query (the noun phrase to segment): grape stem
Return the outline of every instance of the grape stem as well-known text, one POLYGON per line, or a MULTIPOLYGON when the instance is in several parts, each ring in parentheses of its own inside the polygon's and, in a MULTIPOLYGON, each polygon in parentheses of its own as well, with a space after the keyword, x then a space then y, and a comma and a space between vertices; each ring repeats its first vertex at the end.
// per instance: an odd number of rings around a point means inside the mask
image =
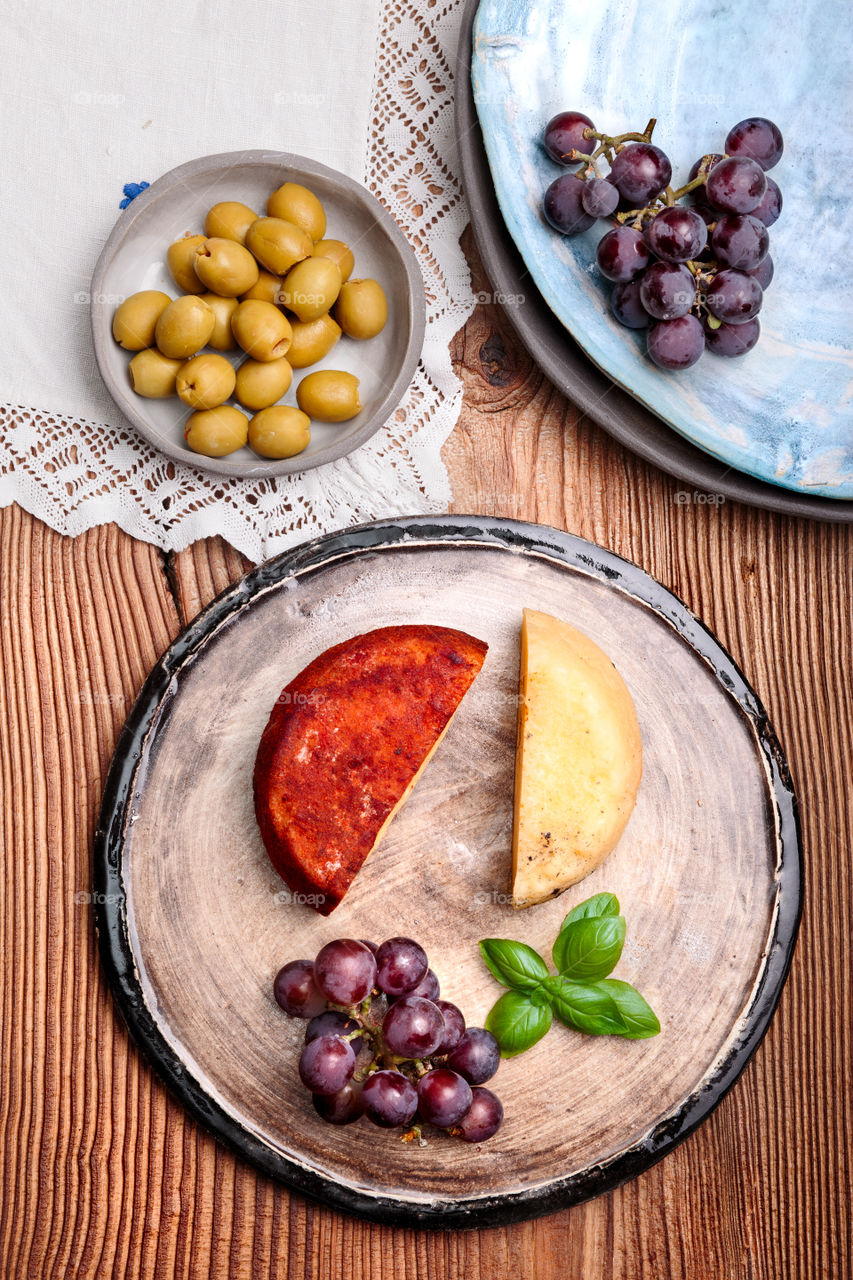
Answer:
MULTIPOLYGON (((641 229, 643 222, 665 208, 670 207, 697 188, 705 184, 705 176, 697 176, 695 179, 674 191, 669 187, 658 197, 645 207, 622 212, 615 215, 617 222, 623 224, 632 223, 637 229, 641 229)), ((713 229, 713 223, 709 229, 713 229)))
POLYGON ((649 143, 657 121, 652 117, 643 133, 630 132, 620 135, 608 135, 600 133, 589 127, 583 129, 583 136, 589 140, 596 139, 600 143, 595 150, 587 153, 574 149, 563 155, 562 159, 574 162, 582 162, 582 168, 579 177, 584 181, 593 173, 599 177, 596 161, 603 156, 612 167, 614 154, 619 152, 630 141, 649 143))
POLYGON ((706 175, 699 175, 673 193, 673 201, 679 200, 697 188, 705 185, 706 175))
POLYGON ((630 132, 619 135, 607 135, 590 128, 584 129, 583 136, 587 138, 595 138, 599 140, 600 146, 595 154, 597 155, 607 149, 612 149, 618 152, 629 142, 650 142, 656 123, 656 118, 651 118, 648 123, 643 133, 630 132))

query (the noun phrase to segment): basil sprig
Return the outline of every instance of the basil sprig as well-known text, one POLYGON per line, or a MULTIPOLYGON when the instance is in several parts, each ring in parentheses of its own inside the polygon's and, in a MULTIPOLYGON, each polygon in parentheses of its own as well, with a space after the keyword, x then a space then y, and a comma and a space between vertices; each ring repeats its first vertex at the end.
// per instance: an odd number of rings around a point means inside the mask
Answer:
POLYGON ((498 1040, 503 1057, 515 1056, 531 1047, 547 1033, 555 1017, 565 1025, 586 1035, 616 1035, 626 1039, 650 1038, 660 1032, 660 1022, 646 1001, 630 983, 608 977, 621 956, 627 928, 615 895, 601 892, 578 905, 566 916, 551 952, 558 974, 552 974, 543 958, 529 944, 507 939, 488 938, 480 941, 480 950, 487 967, 500 984, 508 988, 493 1007, 484 1024, 498 1040))

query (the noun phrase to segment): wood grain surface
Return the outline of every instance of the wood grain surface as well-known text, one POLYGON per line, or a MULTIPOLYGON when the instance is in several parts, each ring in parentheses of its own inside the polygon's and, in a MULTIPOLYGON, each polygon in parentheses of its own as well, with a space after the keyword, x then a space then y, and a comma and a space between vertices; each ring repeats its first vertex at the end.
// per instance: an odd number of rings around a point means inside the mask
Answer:
POLYGON ((4 1280, 179 1276, 202 1280, 352 1276, 372 1280, 503 1280, 507 1277, 614 1280, 845 1280, 851 1273, 853 974, 850 847, 853 698, 850 678, 853 527, 818 525, 704 499, 624 452, 557 395, 522 352, 499 309, 481 306, 453 345, 465 389, 463 415, 445 450, 457 511, 516 516, 569 529, 633 559, 681 596, 732 652, 768 709, 799 785, 804 836, 806 912, 791 975, 769 1034, 742 1078, 701 1130, 651 1171, 608 1196, 529 1224, 484 1232, 421 1232, 375 1227, 292 1196, 225 1152, 171 1100, 127 1037, 99 970, 91 916, 91 836, 105 772, 119 728, 149 667, 185 621, 247 566, 217 539, 168 557, 109 526, 66 540, 13 506, 0 512, 0 759, 3 874, 0 880, 0 936, 4 961, 0 1055, 0 1276, 4 1280))

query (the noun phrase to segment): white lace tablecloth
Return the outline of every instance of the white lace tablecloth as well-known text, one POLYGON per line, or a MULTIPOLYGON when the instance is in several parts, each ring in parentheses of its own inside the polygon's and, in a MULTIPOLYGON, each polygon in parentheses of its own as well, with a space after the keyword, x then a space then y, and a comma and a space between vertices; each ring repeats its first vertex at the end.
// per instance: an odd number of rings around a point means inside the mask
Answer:
POLYGON ((0 339, 0 507, 16 502, 60 532, 75 535, 107 521, 166 550, 180 550, 198 538, 219 533, 254 562, 328 530, 383 516, 443 511, 451 499, 440 450, 459 414, 462 386, 451 370, 448 343, 474 307, 468 269, 458 242, 468 216, 458 177, 453 115, 453 70, 463 0, 320 0, 306 7, 284 0, 262 17, 233 0, 211 0, 201 8, 118 0, 106 9, 84 0, 61 12, 44 0, 22 7, 0 0, 7 52, 0 98, 4 122, 4 178, 0 194, 8 266, 0 339), (427 328, 422 358, 409 393, 385 427, 347 459, 291 477, 259 481, 230 480, 171 462, 137 437, 107 397, 94 364, 84 292, 122 194, 117 182, 149 181, 194 155, 269 144, 309 155, 360 178, 399 221, 417 254, 427 289, 427 328), (155 104, 117 149, 102 121, 142 101, 155 104), (71 233, 71 210, 84 198, 88 209, 79 253, 71 233), (156 152, 149 145, 148 127, 159 131, 156 152), (157 153, 156 173, 144 158, 157 153))

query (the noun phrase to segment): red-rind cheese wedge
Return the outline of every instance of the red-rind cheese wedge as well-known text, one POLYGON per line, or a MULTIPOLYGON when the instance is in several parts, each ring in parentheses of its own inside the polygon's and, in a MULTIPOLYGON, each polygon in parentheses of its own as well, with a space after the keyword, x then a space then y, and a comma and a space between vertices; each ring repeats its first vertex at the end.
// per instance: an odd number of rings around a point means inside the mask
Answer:
POLYGON ((283 689, 260 741, 254 772, 255 810, 262 837, 273 865, 293 892, 310 896, 322 914, 329 915, 343 898, 360 868, 410 792, 445 733, 454 714, 485 660, 487 644, 463 632, 438 626, 408 625, 380 628, 352 638, 322 653, 283 689))

